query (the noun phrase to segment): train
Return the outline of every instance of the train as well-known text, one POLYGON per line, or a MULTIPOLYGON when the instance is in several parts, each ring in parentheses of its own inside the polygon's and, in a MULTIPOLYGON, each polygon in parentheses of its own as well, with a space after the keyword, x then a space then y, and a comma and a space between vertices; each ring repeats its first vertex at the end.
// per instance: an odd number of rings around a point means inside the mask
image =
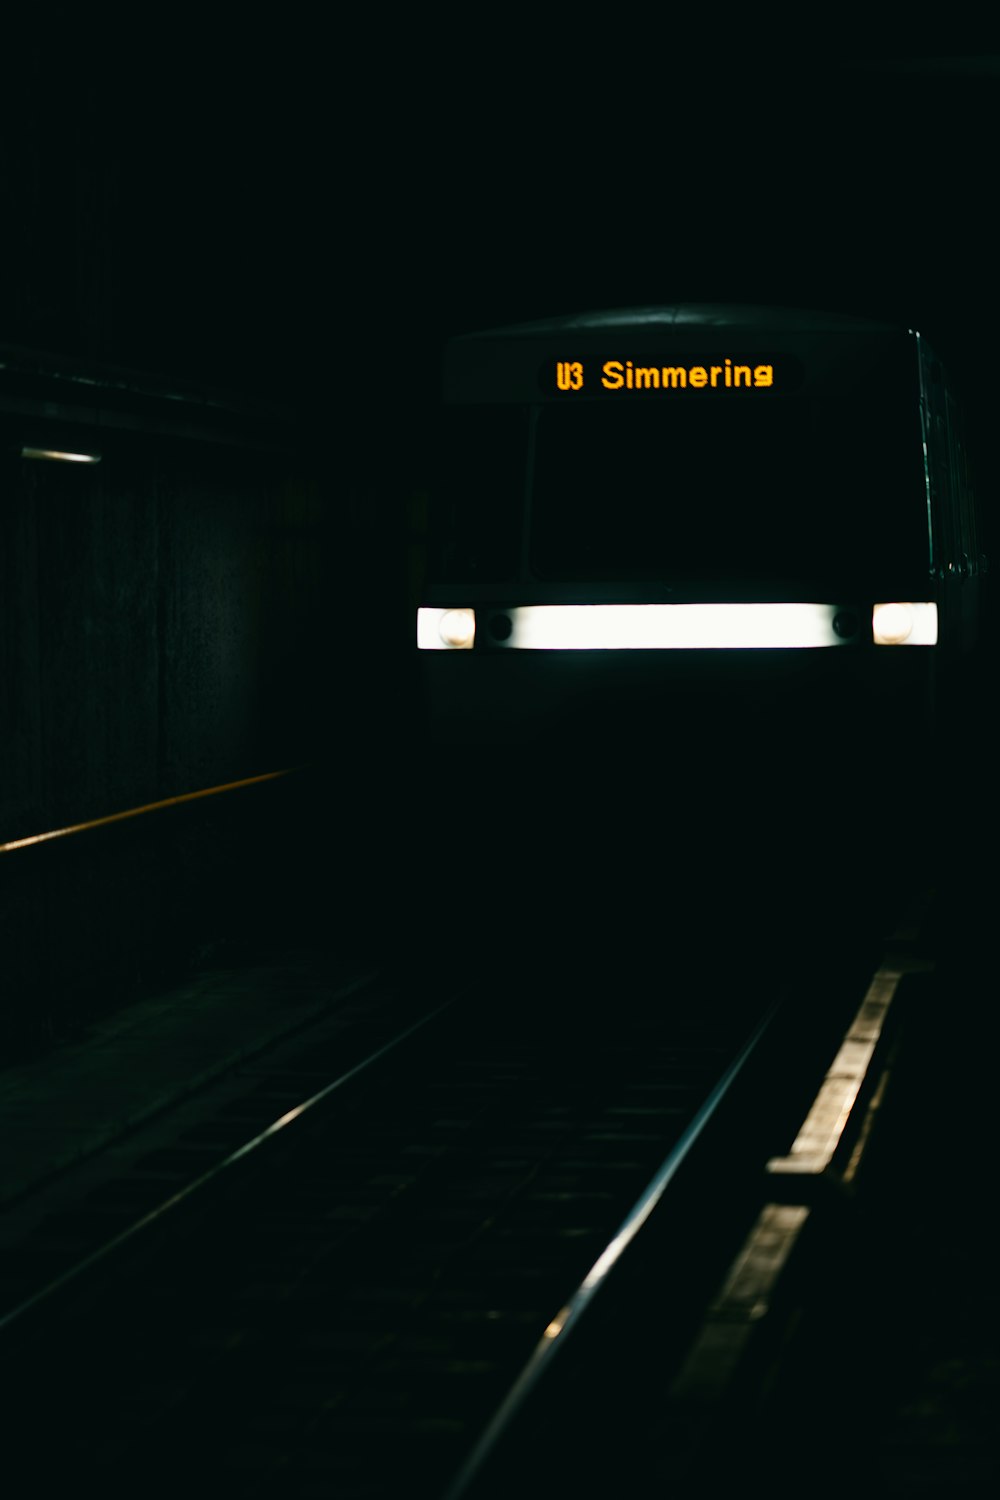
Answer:
POLYGON ((683 910, 698 924, 746 910, 742 930, 756 935, 776 912, 848 909, 923 871, 944 808, 968 803, 960 788, 963 705, 975 691, 983 630, 987 560, 960 399, 954 381, 922 333, 876 320, 782 307, 688 304, 585 313, 457 336, 446 345, 437 477, 430 491, 427 557, 414 620, 425 850, 450 859, 483 942, 498 943, 497 915, 532 907, 541 926, 609 928, 652 942, 666 920, 676 938, 683 910))
POLYGON ((727 712, 733 703, 847 691, 870 710, 889 694, 932 717, 955 666, 974 657, 981 630, 986 561, 960 401, 941 362, 920 332, 868 319, 782 307, 676 305, 585 313, 458 336, 445 349, 442 441, 432 496, 428 563, 416 614, 416 644, 426 734, 440 742, 524 744, 586 722, 620 725, 637 706, 668 717, 679 691, 727 712))

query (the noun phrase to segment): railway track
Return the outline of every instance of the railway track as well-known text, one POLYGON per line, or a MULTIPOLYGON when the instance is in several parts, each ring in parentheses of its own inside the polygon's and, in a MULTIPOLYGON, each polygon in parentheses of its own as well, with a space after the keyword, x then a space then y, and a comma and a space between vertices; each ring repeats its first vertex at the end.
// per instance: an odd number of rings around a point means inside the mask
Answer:
MULTIPOLYGON (((752 1166, 774 1149, 819 1057, 824 1035, 751 985, 740 999, 730 973, 667 1006, 606 1004, 601 1028, 567 1025, 570 1008, 542 1009, 538 994, 465 996, 408 1021, 344 1066, 344 1041, 312 1039, 279 1067, 261 1059, 253 1086, 132 1165, 147 1191, 160 1173, 160 1202, 20 1301, 0 1326, 9 1368, 18 1370, 7 1464, 41 1489, 99 1483, 105 1493, 233 1494, 441 1496, 519 1379, 599 1266, 649 1217, 664 1223, 668 1184, 673 1213, 672 1262, 681 1309, 672 1323, 678 1355, 752 1210, 752 1166), (803 1079, 789 1074, 790 1047, 802 1065, 803 1079)), ((851 968, 840 962, 815 981, 829 1003, 851 968)), ((103 1189, 131 1213, 127 1173, 103 1189)), ((795 991, 797 974, 770 989, 795 991)))

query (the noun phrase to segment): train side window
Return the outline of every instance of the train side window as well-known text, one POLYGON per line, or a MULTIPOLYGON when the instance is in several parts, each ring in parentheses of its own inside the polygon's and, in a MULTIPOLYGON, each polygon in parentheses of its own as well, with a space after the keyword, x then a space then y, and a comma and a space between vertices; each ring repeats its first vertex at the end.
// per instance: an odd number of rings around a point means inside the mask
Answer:
POLYGON ((964 559, 970 555, 970 544, 968 518, 965 489, 961 474, 958 423, 958 416, 951 391, 945 390, 948 451, 947 449, 949 490, 954 518, 955 540, 955 560, 960 566, 964 559))
POLYGON ((960 452, 960 462, 963 490, 965 494, 968 513, 971 549, 970 556, 974 572, 980 571, 982 551, 982 545, 976 499, 976 489, 973 475, 969 461, 967 448, 963 442, 960 452))
POLYGON ((962 567, 969 575, 978 573, 980 566, 980 544, 976 512, 975 491, 969 464, 962 408, 949 394, 949 412, 954 488, 961 514, 962 548, 962 567))
POLYGON ((961 526, 951 459, 951 445, 943 389, 938 385, 932 407, 929 453, 931 484, 938 541, 939 560, 947 567, 956 563, 962 552, 961 526))

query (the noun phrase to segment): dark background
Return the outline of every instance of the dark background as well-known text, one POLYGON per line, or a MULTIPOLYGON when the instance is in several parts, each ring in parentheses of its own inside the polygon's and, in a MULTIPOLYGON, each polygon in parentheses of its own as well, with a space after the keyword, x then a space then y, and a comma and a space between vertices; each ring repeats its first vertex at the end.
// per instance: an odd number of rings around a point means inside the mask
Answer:
POLYGON ((719 56, 705 37, 682 39, 620 18, 540 29, 512 11, 460 23, 419 15, 333 20, 293 3, 265 13, 221 7, 35 7, 11 38, 5 64, 2 340, 273 393, 309 413, 340 467, 348 458, 391 465, 393 485, 422 482, 424 416, 437 398, 440 347, 449 333, 566 311, 682 300, 780 302, 889 318, 927 333, 966 390, 987 506, 995 484, 990 447, 998 318, 994 210, 1000 56, 974 50, 813 46, 790 56, 753 47, 719 56))

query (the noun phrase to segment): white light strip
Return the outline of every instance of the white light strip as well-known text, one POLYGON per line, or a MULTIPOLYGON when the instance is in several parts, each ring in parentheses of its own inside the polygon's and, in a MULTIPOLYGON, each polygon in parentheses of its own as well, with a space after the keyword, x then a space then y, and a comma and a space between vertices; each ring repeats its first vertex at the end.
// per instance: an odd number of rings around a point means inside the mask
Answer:
POLYGON ((532 606, 510 610, 512 629, 508 645, 523 649, 748 649, 823 647, 847 644, 847 640, 833 629, 833 620, 840 611, 835 605, 804 603, 734 604, 553 606, 532 606))
POLYGON ((94 464, 101 462, 101 455, 94 453, 81 453, 30 447, 21 447, 21 457, 28 459, 94 464))
MULTIPOLYGON (((473 649, 477 627, 493 648, 531 650, 612 650, 795 649, 855 645, 871 641, 866 611, 850 606, 822 603, 728 603, 671 605, 543 605, 491 610, 420 608, 417 613, 417 647, 422 650, 473 649), (461 640, 441 622, 468 616, 469 630, 461 640)), ((890 606, 895 611, 905 611, 910 633, 890 641, 879 636, 876 621, 875 644, 936 645, 938 637, 937 604, 928 602, 890 606)), ((885 612, 888 606, 875 605, 875 610, 885 612)))

